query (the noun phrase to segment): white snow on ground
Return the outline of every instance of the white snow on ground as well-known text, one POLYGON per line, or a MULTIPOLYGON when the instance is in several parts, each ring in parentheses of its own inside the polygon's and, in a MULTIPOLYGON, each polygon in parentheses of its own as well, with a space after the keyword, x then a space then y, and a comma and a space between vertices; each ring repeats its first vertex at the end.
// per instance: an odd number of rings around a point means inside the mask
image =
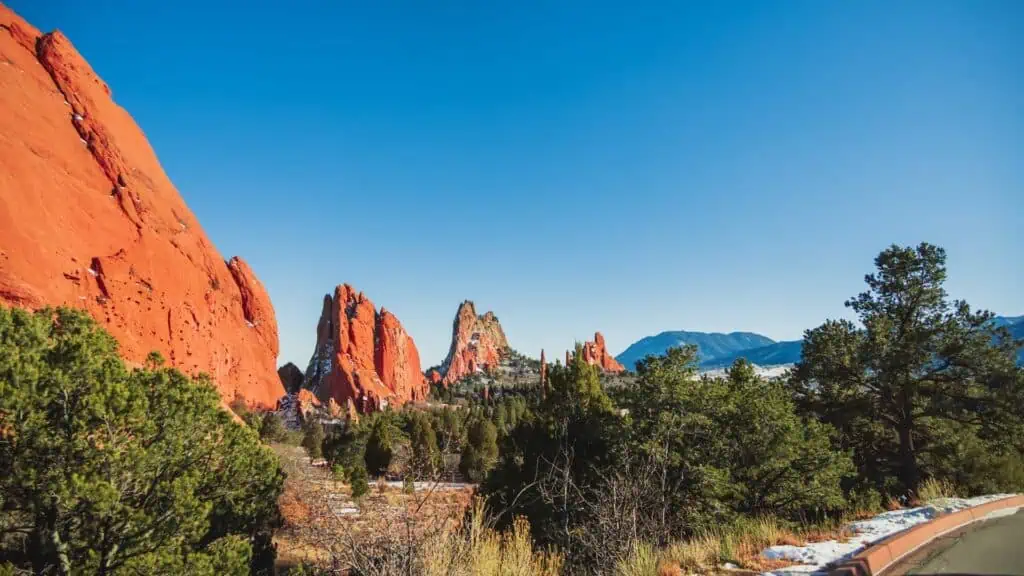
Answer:
MULTIPOLYGON (((475 487, 470 483, 449 482, 416 481, 413 483, 416 492, 429 490, 440 491, 465 490, 475 487)), ((387 486, 391 488, 403 489, 405 484, 401 481, 387 481, 387 486)))
POLYGON ((872 544, 886 537, 932 519, 942 514, 953 512, 1011 496, 1013 494, 998 494, 965 499, 959 498, 941 499, 922 507, 887 512, 870 519, 851 523, 847 526, 855 534, 848 541, 841 543, 834 540, 806 544, 802 546, 782 545, 769 547, 762 552, 762 556, 769 559, 780 559, 792 561, 797 565, 763 573, 762 576, 781 576, 817 574, 822 572, 826 565, 847 559, 872 544))
MULTIPOLYGON (((786 364, 766 366, 762 366, 754 364, 753 368, 756 375, 762 378, 769 379, 779 378, 783 376, 793 368, 794 364, 786 364)), ((726 368, 717 368, 708 370, 702 370, 701 373, 708 376, 716 378, 724 378, 726 374, 726 368)))

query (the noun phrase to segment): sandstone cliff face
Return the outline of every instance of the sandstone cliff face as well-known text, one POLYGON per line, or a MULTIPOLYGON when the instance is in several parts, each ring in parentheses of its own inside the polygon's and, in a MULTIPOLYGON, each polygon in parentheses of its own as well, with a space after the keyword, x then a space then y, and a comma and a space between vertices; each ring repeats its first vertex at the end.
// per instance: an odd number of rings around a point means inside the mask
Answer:
POLYGON ((613 356, 607 352, 603 335, 599 332, 596 332, 593 341, 588 341, 583 344, 582 351, 584 361, 589 364, 598 366, 602 371, 610 373, 620 373, 625 371, 625 367, 615 360, 613 356))
POLYGON ((172 365, 188 372, 209 372, 227 401, 239 396, 256 405, 271 406, 284 392, 275 371, 278 337, 274 312, 265 289, 244 261, 236 257, 225 263, 163 171, 149 143, 130 115, 112 100, 110 90, 60 31, 43 34, 0 4, 0 303, 34 308, 49 305, 68 305, 86 309, 118 339, 124 358, 140 363, 150 351, 159 350, 172 365))
POLYGON ((496 316, 490 311, 478 316, 473 302, 467 300, 460 305, 453 324, 452 343, 448 354, 441 367, 442 381, 446 386, 476 372, 495 369, 509 347, 507 340, 496 316))
POLYGON ((382 308, 378 314, 374 305, 364 294, 345 284, 337 287, 333 296, 325 295, 320 319, 318 323, 316 347, 305 375, 303 386, 324 401, 334 400, 339 406, 351 406, 363 413, 389 405, 398 406, 410 401, 420 401, 426 398, 428 390, 427 382, 421 371, 419 355, 414 342, 394 315, 382 308))

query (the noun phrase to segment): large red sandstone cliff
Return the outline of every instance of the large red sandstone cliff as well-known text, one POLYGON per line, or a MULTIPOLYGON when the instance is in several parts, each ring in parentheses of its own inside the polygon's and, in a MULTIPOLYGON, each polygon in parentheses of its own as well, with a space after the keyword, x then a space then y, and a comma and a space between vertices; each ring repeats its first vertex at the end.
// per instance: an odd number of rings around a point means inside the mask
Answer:
POLYGON ((383 308, 378 313, 374 305, 364 294, 345 284, 337 287, 333 296, 325 295, 320 319, 318 323, 316 347, 306 372, 303 387, 312 391, 323 401, 333 400, 341 406, 351 405, 364 413, 387 405, 398 406, 410 401, 423 401, 428 393, 428 384, 421 371, 419 355, 413 339, 405 331, 396 317, 383 308))
MULTIPOLYGON (((582 344, 582 352, 584 361, 592 365, 598 366, 602 371, 610 373, 620 373, 625 371, 625 367, 620 363, 607 351, 604 338, 600 332, 596 332, 593 341, 588 341, 582 344)), ((567 365, 570 360, 567 354, 567 365)))
POLYGON ((284 392, 274 368, 279 344, 275 317, 267 292, 246 263, 237 257, 226 262, 215 249, 161 167, 152 148, 130 115, 112 100, 111 91, 60 31, 43 34, 0 4, 0 303, 35 308, 47 305, 70 305, 86 309, 118 339, 124 358, 141 362, 151 350, 159 350, 172 365, 188 372, 208 372, 227 400, 239 395, 254 403, 271 406, 284 392))
POLYGON ((452 340, 449 353, 441 366, 442 381, 446 386, 478 371, 487 371, 496 368, 509 346, 504 333, 496 316, 490 311, 478 316, 473 301, 466 300, 459 307, 453 325, 452 340))

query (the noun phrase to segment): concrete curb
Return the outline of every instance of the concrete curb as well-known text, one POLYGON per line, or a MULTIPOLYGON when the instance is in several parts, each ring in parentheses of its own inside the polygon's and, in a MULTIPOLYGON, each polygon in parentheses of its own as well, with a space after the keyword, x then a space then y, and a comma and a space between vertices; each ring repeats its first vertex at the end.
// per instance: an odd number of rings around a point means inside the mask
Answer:
POLYGON ((942 516, 887 537, 827 571, 828 576, 877 576, 907 555, 940 536, 964 526, 983 519, 993 512, 1011 508, 1024 507, 1024 495, 1017 495, 997 500, 942 516))

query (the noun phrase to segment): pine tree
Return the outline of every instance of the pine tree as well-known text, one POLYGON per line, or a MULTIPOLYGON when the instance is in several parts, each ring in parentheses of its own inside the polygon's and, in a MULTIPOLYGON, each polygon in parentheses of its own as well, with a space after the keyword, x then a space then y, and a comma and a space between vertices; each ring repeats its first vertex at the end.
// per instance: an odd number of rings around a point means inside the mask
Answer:
POLYGON ((278 520, 276 502, 284 479, 273 452, 261 444, 255 431, 237 424, 221 407, 220 395, 205 376, 192 380, 176 370, 161 367, 155 357, 142 368, 128 370, 118 356, 116 341, 83 312, 64 308, 31 313, 0 307, 0 471, 0 526, 10 534, 24 534, 25 542, 0 538, 0 557, 22 570, 30 573, 245 574, 263 568, 254 564, 273 560, 270 534, 278 520))
POLYGON ((267 442, 280 442, 286 437, 287 431, 281 418, 276 412, 268 412, 262 417, 259 428, 259 434, 261 439, 267 442))
POLYGON ((865 277, 869 289, 845 303, 857 316, 861 326, 848 321, 829 321, 805 334, 802 356, 790 384, 804 410, 841 430, 841 446, 855 449, 861 474, 891 493, 916 490, 923 477, 956 474, 961 465, 942 455, 985 437, 998 438, 997 430, 1016 429, 1021 417, 1005 407, 1016 403, 1020 369, 1015 366, 1016 346, 1005 330, 993 327, 991 312, 972 310, 965 301, 949 301, 944 285, 947 275, 944 249, 923 242, 917 248, 892 246, 875 259, 876 272, 865 277))
POLYGON ((410 430, 410 443, 413 456, 412 460, 413 476, 432 478, 437 474, 440 466, 440 454, 437 443, 437 438, 429 418, 425 414, 417 412, 412 415, 410 430))
POLYGON ((313 418, 303 423, 303 431, 304 433, 301 445, 306 451, 311 460, 319 459, 323 457, 323 443, 325 439, 325 433, 322 425, 318 419, 313 418))
POLYGON ((368 474, 365 466, 360 464, 353 468, 349 473, 352 498, 357 500, 366 495, 369 491, 368 474))
POLYGON ((467 441, 461 454, 459 467, 462 474, 471 482, 481 482, 495 463, 498 455, 497 436, 497 429, 490 421, 484 418, 476 417, 469 424, 467 431, 467 441))
POLYGON ((365 447, 365 465, 368 473, 377 476, 384 474, 390 466, 393 456, 393 446, 399 433, 392 420, 391 412, 385 412, 375 416, 365 447))

